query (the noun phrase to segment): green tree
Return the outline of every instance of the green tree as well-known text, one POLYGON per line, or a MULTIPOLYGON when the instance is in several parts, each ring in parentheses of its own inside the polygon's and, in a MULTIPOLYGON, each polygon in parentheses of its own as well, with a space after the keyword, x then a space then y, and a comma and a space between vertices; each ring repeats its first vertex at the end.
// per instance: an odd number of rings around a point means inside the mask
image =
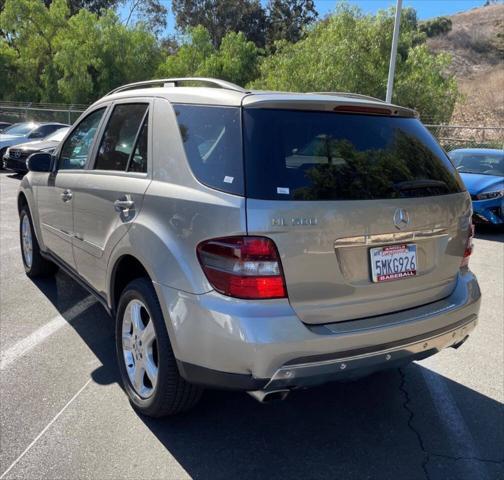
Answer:
POLYGON ((270 45, 279 40, 285 40, 294 43, 300 40, 303 34, 303 30, 308 26, 316 21, 318 14, 313 0, 270 0, 267 9, 268 14, 267 25, 267 41, 270 45))
MULTIPOLYGON (((67 0, 71 15, 78 13, 81 9, 85 9, 91 12, 99 14, 102 10, 114 8, 120 3, 120 0, 67 0)), ((54 0, 44 0, 44 2, 48 7, 52 4, 54 0)))
MULTIPOLYGON (((42 101, 59 101, 58 91, 54 87, 58 78, 52 59, 55 53, 55 35, 65 28, 69 11, 65 0, 54 0, 48 9, 40 0, 7 0, 3 10, 0 15, 0 28, 4 34, 5 42, 10 48, 9 53, 11 73, 17 80, 15 96, 17 100, 42 101), (16 53, 12 60, 12 51, 16 53)), ((1 89, 0 94, 4 97, 9 94, 1 89)))
POLYGON ((218 47, 226 34, 230 32, 243 32, 247 40, 253 41, 257 45, 261 47, 265 45, 266 21, 266 13, 259 0, 172 0, 172 7, 175 17, 177 28, 183 32, 187 32, 190 27, 195 27, 199 25, 205 27, 209 34, 214 47, 218 47))
POLYGON ((116 14, 109 10, 100 17, 86 10, 81 10, 78 14, 70 18, 66 27, 60 31, 56 40, 57 52, 54 57, 54 63, 61 75, 57 85, 65 101, 72 102, 87 103, 103 95, 113 88, 126 83, 152 78, 161 59, 160 49, 154 36, 140 24, 130 28, 122 24, 116 14))
POLYGON ((243 32, 230 32, 223 38, 219 48, 213 46, 209 33, 204 27, 199 26, 191 29, 176 53, 168 56, 158 69, 158 76, 165 77, 200 76, 221 78, 238 84, 243 85, 256 78, 258 74, 258 64, 260 51, 253 42, 247 41, 243 32))
MULTIPOLYGON (((260 77, 250 85, 256 88, 295 91, 345 91, 366 94, 380 98, 385 97, 393 22, 393 10, 383 11, 376 16, 364 15, 359 9, 343 4, 331 17, 317 24, 305 38, 294 44, 282 41, 276 43, 277 53, 263 59, 260 69, 260 77)), ((444 74, 450 58, 445 55, 434 56, 422 44, 425 40, 425 34, 419 32, 414 12, 405 9, 402 18, 402 25, 398 48, 395 85, 393 101, 399 104, 415 108, 423 115, 436 123, 450 119, 457 96, 457 89, 455 79, 444 74)))
POLYGON ((128 10, 128 16, 126 21, 126 25, 130 24, 130 21, 133 19, 144 24, 147 28, 157 36, 167 27, 167 21, 168 9, 163 4, 161 0, 121 0, 120 3, 124 5, 128 10))
POLYGON ((15 95, 16 77, 15 73, 16 69, 16 51, 11 47, 7 43, 4 39, 0 38, 0 99, 4 99, 11 100, 15 99, 15 95))
POLYGON ((253 42, 247 41, 243 33, 229 32, 223 39, 221 43, 220 48, 216 51, 197 69, 196 74, 202 76, 215 77, 230 81, 239 85, 244 85, 256 78, 258 74, 258 69, 259 51, 253 42))
POLYGON ((437 18, 423 22, 422 23, 419 28, 423 32, 429 37, 444 35, 451 31, 452 27, 452 22, 450 18, 444 17, 437 17, 437 18))
MULTIPOLYGON (((126 24, 128 25, 134 19, 143 23, 152 31, 157 34, 166 28, 167 22, 168 9, 163 4, 163 0, 67 0, 71 16, 76 14, 83 9, 102 16, 107 10, 114 10, 123 7, 126 13, 126 24)), ((43 0, 46 6, 50 6, 54 0, 43 0)), ((5 0, 0 0, 0 4, 5 0)))
POLYGON ((446 76, 445 71, 451 60, 450 55, 445 53, 436 55, 431 54, 426 45, 420 45, 410 49, 408 56, 402 63, 396 74, 394 89, 394 98, 397 103, 414 108, 418 111, 426 123, 445 123, 449 121, 458 95, 458 90, 455 78, 446 76))
POLYGON ((171 77, 192 76, 196 75, 196 73, 204 63, 216 50, 212 43, 209 32, 202 26, 198 26, 193 28, 189 28, 188 32, 184 39, 182 44, 176 53, 168 56, 164 62, 158 67, 158 75, 162 77, 171 77))
POLYGON ((53 0, 47 9, 42 0, 7 0, 3 11, 0 15, 0 27, 4 32, 4 39, 1 45, 0 75, 7 80, 0 89, 0 97, 31 101, 83 103, 91 102, 116 86, 133 81, 152 78, 161 60, 160 48, 155 37, 147 30, 147 26, 141 22, 132 27, 123 25, 113 10, 102 10, 99 15, 84 8, 71 17, 66 0, 53 0), (13 91, 12 78, 16 78, 15 91, 13 91))

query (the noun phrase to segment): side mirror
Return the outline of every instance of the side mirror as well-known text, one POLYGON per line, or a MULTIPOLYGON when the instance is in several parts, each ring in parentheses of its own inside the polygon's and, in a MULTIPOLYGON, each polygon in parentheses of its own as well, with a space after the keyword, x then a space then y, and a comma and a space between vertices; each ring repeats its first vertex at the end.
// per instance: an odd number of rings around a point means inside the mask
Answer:
POLYGON ((50 172, 52 165, 53 157, 50 153, 38 152, 40 153, 35 153, 29 156, 26 162, 26 165, 29 171, 38 172, 50 172))

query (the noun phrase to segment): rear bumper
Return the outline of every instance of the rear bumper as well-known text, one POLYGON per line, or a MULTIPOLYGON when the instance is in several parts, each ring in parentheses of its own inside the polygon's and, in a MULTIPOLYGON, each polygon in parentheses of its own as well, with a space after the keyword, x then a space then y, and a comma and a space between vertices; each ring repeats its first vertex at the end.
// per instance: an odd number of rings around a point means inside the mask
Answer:
POLYGON ((455 326, 437 335, 435 331, 428 335, 414 339, 405 339, 404 343, 396 346, 380 346, 367 353, 352 352, 342 355, 338 355, 334 358, 320 361, 305 361, 299 364, 297 360, 292 361, 278 369, 262 390, 266 391, 302 387, 324 383, 333 380, 366 374, 375 371, 401 365, 414 360, 427 358, 445 348, 459 345, 464 342, 477 325, 477 315, 472 315, 455 326))
POLYGON ((294 388, 318 384, 350 376, 359 376, 375 370, 396 366, 414 359, 424 358, 444 348, 460 343, 476 326, 480 303, 480 291, 475 277, 470 271, 459 274, 455 290, 450 296, 440 301, 401 312, 369 318, 308 327, 300 321, 286 300, 278 300, 263 302, 246 302, 222 296, 214 292, 203 295, 191 295, 156 284, 181 374, 189 381, 208 386, 246 390, 274 390, 280 388, 294 388))

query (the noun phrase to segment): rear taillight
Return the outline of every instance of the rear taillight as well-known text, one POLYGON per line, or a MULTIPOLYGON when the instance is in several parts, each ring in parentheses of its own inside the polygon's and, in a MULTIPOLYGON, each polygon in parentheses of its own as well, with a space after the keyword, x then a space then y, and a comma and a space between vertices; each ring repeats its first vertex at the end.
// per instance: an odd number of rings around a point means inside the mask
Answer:
POLYGON ((200 243, 197 248, 198 257, 209 283, 219 292, 229 296, 246 299, 262 299, 283 298, 287 296, 280 258, 274 242, 270 239, 265 237, 243 236, 235 236, 208 240, 200 243))
POLYGON ((461 264, 461 268, 464 267, 468 267, 470 257, 473 251, 474 224, 470 224, 464 252, 463 257, 461 264))

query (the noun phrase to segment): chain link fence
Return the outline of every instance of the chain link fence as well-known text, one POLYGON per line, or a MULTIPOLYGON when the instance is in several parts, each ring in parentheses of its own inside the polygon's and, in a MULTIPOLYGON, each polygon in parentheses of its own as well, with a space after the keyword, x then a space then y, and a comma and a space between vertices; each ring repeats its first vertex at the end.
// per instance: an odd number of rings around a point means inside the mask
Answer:
POLYGON ((504 127, 484 126, 445 125, 435 125, 427 124, 426 126, 437 139, 446 151, 449 151, 460 148, 485 148, 504 149, 504 127))
POLYGON ((30 121, 45 122, 57 122, 69 124, 73 123, 87 107, 86 105, 51 104, 22 102, 6 102, 4 101, 0 103, 0 121, 5 122, 14 123, 30 121))
MULTIPOLYGON (((461 148, 504 148, 504 127, 494 126, 443 125, 427 124, 425 125, 437 139, 446 151, 461 148)), ((0 120, 11 123, 29 121, 51 121, 72 124, 88 106, 84 105, 50 104, 37 103, 6 102, 0 102, 0 120)))

